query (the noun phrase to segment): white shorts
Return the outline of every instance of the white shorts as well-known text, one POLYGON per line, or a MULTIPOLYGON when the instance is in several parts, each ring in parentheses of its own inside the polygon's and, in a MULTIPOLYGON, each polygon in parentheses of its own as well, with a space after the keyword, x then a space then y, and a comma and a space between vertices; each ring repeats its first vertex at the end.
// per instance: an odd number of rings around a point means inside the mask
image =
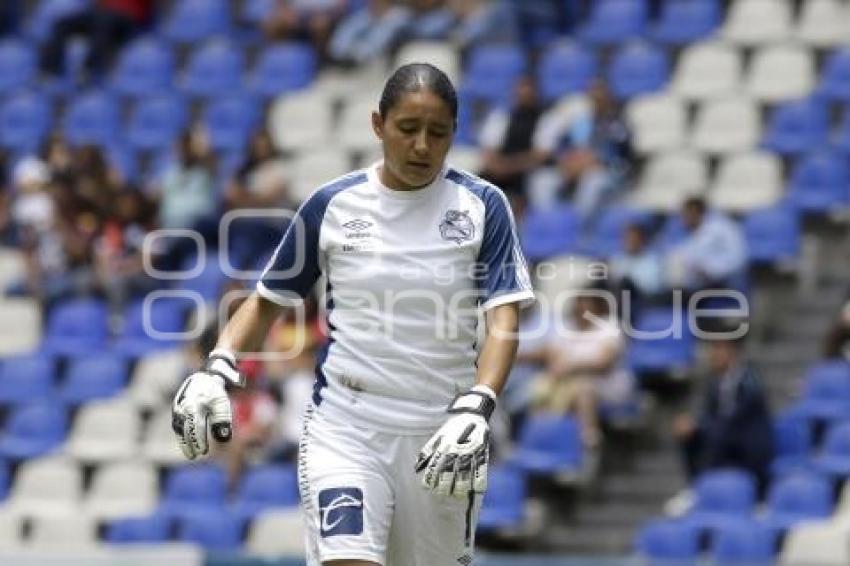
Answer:
POLYGON ((384 566, 468 566, 472 562, 475 531, 481 496, 465 499, 438 496, 424 489, 413 470, 419 450, 431 435, 397 435, 363 429, 349 423, 337 422, 311 404, 307 409, 299 452, 299 484, 306 525, 307 566, 319 566, 324 561, 347 559, 371 561, 384 566))

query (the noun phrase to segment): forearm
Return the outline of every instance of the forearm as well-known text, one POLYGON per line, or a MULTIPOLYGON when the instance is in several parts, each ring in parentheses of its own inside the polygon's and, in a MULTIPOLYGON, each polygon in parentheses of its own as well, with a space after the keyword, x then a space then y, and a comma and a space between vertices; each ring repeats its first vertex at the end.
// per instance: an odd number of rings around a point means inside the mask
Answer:
POLYGON ((477 369, 476 384, 488 386, 498 395, 503 388, 508 376, 516 355, 518 341, 517 337, 518 321, 518 305, 514 303, 493 307, 486 314, 487 331, 485 341, 478 359, 477 369))
POLYGON ((222 348, 234 352, 250 353, 259 351, 272 324, 279 315, 281 310, 280 306, 262 297, 256 291, 246 299, 222 330, 215 348, 222 348))

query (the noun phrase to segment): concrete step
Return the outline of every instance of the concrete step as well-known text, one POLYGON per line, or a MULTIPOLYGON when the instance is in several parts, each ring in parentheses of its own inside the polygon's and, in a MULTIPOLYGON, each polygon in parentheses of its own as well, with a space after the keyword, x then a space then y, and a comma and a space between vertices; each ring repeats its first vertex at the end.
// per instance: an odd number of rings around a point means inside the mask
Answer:
POLYGON ((579 524, 559 526, 550 529, 543 541, 546 548, 576 555, 624 555, 632 552, 635 533, 635 529, 630 527, 621 528, 613 527, 584 526, 579 524))
POLYGON ((655 504, 671 497, 681 489, 685 487, 685 481, 680 471, 680 465, 676 461, 676 467, 663 475, 665 481, 659 481, 660 474, 647 474, 641 475, 630 473, 623 473, 607 476, 603 479, 599 488, 600 496, 605 500, 627 503, 642 504, 650 503, 655 504))

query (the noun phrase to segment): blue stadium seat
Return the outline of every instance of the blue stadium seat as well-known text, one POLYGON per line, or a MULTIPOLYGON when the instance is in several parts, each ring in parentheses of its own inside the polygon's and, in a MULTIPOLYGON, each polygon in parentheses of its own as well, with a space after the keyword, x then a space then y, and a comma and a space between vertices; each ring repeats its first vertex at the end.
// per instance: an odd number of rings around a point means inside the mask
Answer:
POLYGON ((681 243, 688 237, 689 233, 682 220, 680 214, 673 214, 668 217, 652 242, 652 246, 660 251, 667 251, 681 243))
POLYGON ((189 465, 172 469, 166 480, 164 492, 159 508, 159 513, 170 518, 180 519, 195 516, 225 514, 226 486, 227 481, 224 470, 216 465, 210 464, 199 465, 189 465))
POLYGON ((0 437, 0 459, 13 460, 23 460, 45 455, 61 445, 64 440, 67 430, 67 415, 65 410, 62 406, 50 401, 43 400, 32 403, 15 407, 7 418, 0 437))
POLYGON ((767 510, 761 522, 777 533, 783 533, 802 521, 827 518, 832 512, 833 507, 831 482, 819 475, 810 473, 800 473, 777 480, 771 485, 767 500, 767 510))
POLYGON ((213 97, 232 94, 242 83, 242 75, 244 68, 244 56, 241 50, 228 41, 216 40, 201 46, 192 53, 186 65, 182 86, 183 92, 196 97, 213 97))
POLYGON ((824 105, 812 99, 785 103, 775 109, 770 118, 762 143, 763 147, 783 155, 795 155, 823 145, 827 139, 828 125, 828 119, 824 105))
POLYGON ((773 427, 774 448, 775 454, 771 466, 771 472, 774 477, 782 477, 792 473, 807 470, 809 466, 809 452, 813 444, 812 431, 807 420, 792 411, 786 411, 774 418, 773 427))
MULTIPOLYGON (((227 278, 222 269, 217 252, 212 252, 205 258, 203 270, 198 276, 180 281, 178 284, 178 289, 193 291, 199 293, 204 300, 209 301, 214 301, 218 299, 227 278)), ((198 259, 195 255, 186 258, 182 269, 189 269, 197 263, 198 259)))
POLYGON ((645 525, 637 535, 635 545, 637 553, 641 558, 649 560, 651 564, 675 564, 679 566, 690 566, 694 564, 699 555, 699 533, 694 527, 686 523, 667 519, 659 519, 652 521, 645 525))
POLYGON ((0 96, 20 88, 26 88, 34 77, 36 69, 35 60, 35 55, 32 48, 20 41, 10 39, 0 40, 0 96))
POLYGON ((290 465, 265 465, 247 471, 241 481, 235 501, 230 505, 230 514, 240 520, 247 520, 270 508, 277 507, 290 507, 298 505, 299 501, 298 481, 295 467, 290 465))
POLYGON ((850 46, 845 48, 836 50, 829 56, 824 65, 819 86, 817 92, 819 95, 824 96, 831 100, 845 102, 850 102, 850 46))
POLYGON ((669 63, 664 51, 647 43, 635 42, 622 47, 615 53, 607 71, 607 79, 613 93, 617 98, 624 99, 659 90, 667 83, 669 76, 669 63))
POLYGON ((634 329, 642 334, 635 333, 629 345, 628 357, 630 365, 638 374, 661 372, 680 372, 692 366, 695 359, 695 342, 686 314, 669 307, 658 307, 642 311, 635 322, 634 329))
POLYGON ((682 45, 706 38, 714 32, 721 22, 721 9, 717 0, 674 0, 663 3, 660 20, 651 31, 651 37, 655 40, 670 45, 682 45))
POLYGON ((147 517, 137 517, 114 520, 107 525, 105 536, 105 540, 110 543, 127 544, 167 542, 170 537, 170 520, 163 515, 155 514, 147 517))
POLYGON ((25 152, 36 151, 43 141, 52 124, 52 108, 45 97, 35 92, 23 92, 9 97, 0 103, 0 146, 16 151, 25 152))
POLYGON ((110 167, 114 169, 121 178, 128 183, 135 184, 139 178, 140 166, 138 156, 135 150, 124 143, 119 142, 111 144, 105 148, 105 157, 110 167))
POLYGON ((145 300, 139 300, 131 304, 125 309, 123 330, 112 344, 111 350, 130 357, 139 357, 163 349, 174 348, 177 344, 177 340, 173 337, 169 338, 147 333, 148 328, 156 333, 171 334, 182 332, 185 328, 188 311, 194 304, 191 300, 173 297, 161 297, 149 303, 147 315, 145 313, 145 300))
POLYGON ((275 4, 275 0, 247 0, 242 4, 241 19, 248 23, 256 25, 261 23, 267 19, 271 14, 275 4))
POLYGON ((511 455, 509 462, 516 467, 529 473, 549 475, 572 474, 579 472, 582 466, 583 454, 579 431, 579 426, 576 420, 567 416, 541 415, 529 417, 521 430, 516 450, 511 455))
POLYGON ((183 44, 194 43, 216 36, 228 34, 231 28, 230 8, 228 0, 178 0, 171 8, 161 26, 161 33, 168 39, 174 42, 183 44))
POLYGON ((108 321, 106 305, 101 301, 93 299, 75 299, 58 304, 48 316, 46 334, 42 344, 43 351, 60 355, 81 355, 100 352, 105 345, 108 333, 108 321))
POLYGON ((521 527, 525 519, 525 500, 527 492, 526 478, 521 471, 512 466, 502 465, 496 465, 489 470, 488 487, 483 500, 477 527, 478 532, 491 532, 503 529, 517 529, 521 527))
POLYGON ((571 42, 560 42, 547 49, 543 54, 537 69, 537 77, 538 87, 541 97, 547 101, 554 101, 566 95, 584 92, 589 87, 592 80, 598 73, 598 63, 594 52, 584 48, 579 44, 571 42))
POLYGON ((581 39, 590 43, 600 45, 607 45, 620 43, 641 36, 644 32, 647 19, 647 8, 644 0, 600 0, 593 3, 588 22, 580 28, 578 34, 581 39))
POLYGON ((841 121, 835 130, 832 136, 832 143, 835 148, 840 150, 845 154, 850 154, 850 109, 845 108, 841 121))
POLYGON ((8 463, 6 461, 0 460, 0 502, 6 499, 8 493, 8 489, 10 484, 10 472, 8 463))
POLYGON ((39 43, 47 39, 56 21, 81 9, 92 3, 92 0, 39 0, 36 4, 27 26, 27 36, 39 43))
POLYGON ((800 210, 809 213, 822 214, 844 207, 850 206, 850 169, 847 164, 847 157, 839 153, 827 150, 816 150, 802 158, 794 167, 787 189, 789 201, 800 210))
POLYGON ((770 529, 752 520, 742 520, 718 527, 713 537, 711 553, 715 564, 749 566, 774 566, 774 536, 770 529))
POLYGON ((126 138, 130 145, 137 150, 145 151, 169 149, 186 127, 188 114, 185 102, 180 96, 169 95, 140 99, 131 112, 126 132, 126 138))
POLYGON ((689 512, 681 519, 700 529, 707 529, 712 531, 741 519, 750 518, 756 499, 756 487, 754 478, 749 474, 743 471, 734 469, 719 469, 703 473, 695 482, 694 487, 696 502, 689 512))
POLYGON ((73 144, 93 144, 103 146, 108 146, 116 140, 120 132, 119 108, 115 99, 104 91, 93 91, 75 98, 70 104, 65 113, 63 128, 68 141, 73 144))
POLYGON ((529 261, 536 262, 575 251, 578 239, 579 220, 576 211, 568 204, 563 204, 544 209, 531 208, 526 211, 520 229, 520 238, 522 247, 529 261))
POLYGON ((799 219, 796 210, 788 206, 779 205, 771 208, 752 211, 743 219, 743 229, 747 243, 750 262, 761 264, 779 264, 794 261, 799 255, 800 251, 801 231, 799 219))
POLYGON ((839 420, 850 416, 850 364, 843 361, 836 360, 817 363, 809 368, 805 377, 805 386, 802 398, 793 407, 794 413, 808 419, 829 420, 839 420))
POLYGON ((129 380, 129 372, 127 359, 123 356, 111 353, 102 353, 72 358, 70 362, 64 379, 58 390, 58 398, 67 404, 76 405, 93 400, 113 397, 123 389, 129 380))
POLYGON ((294 42, 271 45, 262 51, 248 79, 248 88, 253 94, 268 98, 274 97, 287 92, 304 88, 311 84, 317 74, 317 58, 315 50, 308 44, 294 42))
POLYGON ((512 45, 481 45, 473 49, 469 55, 469 60, 461 88, 465 93, 475 99, 506 107, 510 105, 513 99, 516 81, 526 70, 528 64, 526 55, 519 47, 512 45))
POLYGON ((604 209, 594 227, 594 233, 585 251, 595 257, 608 258, 623 251, 623 237, 625 229, 630 225, 635 224, 647 225, 651 217, 648 212, 620 206, 611 206, 604 209))
POLYGON ((8 357, 0 359, 0 403, 25 403, 51 397, 56 380, 56 367, 55 360, 49 356, 34 354, 8 357))
POLYGON ((259 121, 258 104, 251 97, 235 95, 211 101, 204 110, 203 122, 209 135, 210 146, 217 152, 229 152, 240 151, 246 146, 251 135, 257 126, 259 121))
POLYGON ((178 520, 176 540, 198 544, 207 551, 226 552, 238 551, 241 543, 242 526, 239 520, 227 514, 210 513, 188 516, 178 520))
POLYGON ((813 459, 814 470, 843 480, 850 477, 850 422, 844 421, 832 425, 827 431, 820 454, 813 459))
POLYGON ((168 45, 158 40, 154 37, 145 37, 135 41, 123 49, 112 74, 111 83, 113 89, 120 94, 127 96, 142 97, 159 95, 169 92, 173 87, 175 67, 174 55, 168 45))

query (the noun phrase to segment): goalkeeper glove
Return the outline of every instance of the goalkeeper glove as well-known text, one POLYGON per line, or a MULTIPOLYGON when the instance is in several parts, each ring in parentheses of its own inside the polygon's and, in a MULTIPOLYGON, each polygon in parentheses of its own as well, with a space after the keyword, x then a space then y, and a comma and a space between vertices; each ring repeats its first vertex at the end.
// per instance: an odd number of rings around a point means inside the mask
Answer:
POLYGON ((234 354, 224 349, 217 349, 211 352, 203 368, 186 379, 176 393, 172 407, 172 428, 177 436, 180 448, 187 458, 192 459, 207 454, 209 448, 207 434, 208 425, 214 438, 220 442, 228 442, 232 436, 232 413, 230 401, 225 388, 226 384, 242 387, 245 381, 237 368, 234 354))
POLYGON ((438 494, 465 498, 471 493, 482 493, 486 490, 489 453, 489 429, 488 420, 496 406, 496 395, 487 385, 477 385, 467 392, 459 395, 453 400, 447 411, 451 415, 445 423, 425 444, 419 454, 415 469, 417 474, 422 473, 421 481, 424 487, 438 494))

